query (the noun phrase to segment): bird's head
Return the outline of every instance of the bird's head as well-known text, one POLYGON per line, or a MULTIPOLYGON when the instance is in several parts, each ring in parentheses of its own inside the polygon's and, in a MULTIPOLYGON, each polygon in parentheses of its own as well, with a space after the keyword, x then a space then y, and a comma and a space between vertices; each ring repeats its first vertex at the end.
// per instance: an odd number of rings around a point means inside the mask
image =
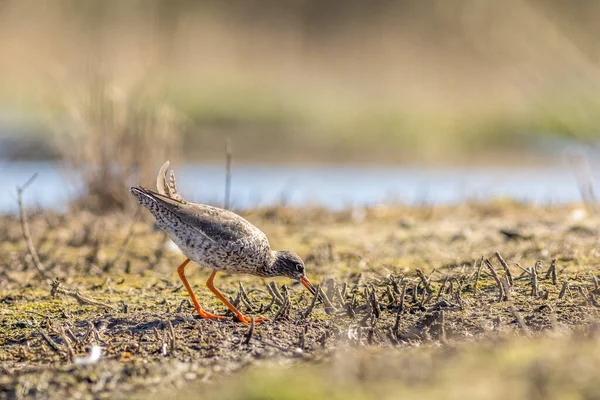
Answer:
POLYGON ((279 276, 284 276, 301 282, 311 293, 315 294, 315 289, 306 276, 305 265, 301 258, 294 252, 290 250, 282 250, 278 251, 274 251, 274 261, 272 267, 274 273, 279 276))

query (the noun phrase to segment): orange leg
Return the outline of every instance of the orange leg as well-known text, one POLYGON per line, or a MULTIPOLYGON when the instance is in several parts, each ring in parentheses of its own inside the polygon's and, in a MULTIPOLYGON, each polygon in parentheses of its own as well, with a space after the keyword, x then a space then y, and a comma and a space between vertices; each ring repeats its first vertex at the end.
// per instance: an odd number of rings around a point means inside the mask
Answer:
MULTIPOLYGON (((239 321, 247 324, 251 324, 251 319, 246 317, 233 305, 228 301, 218 289, 214 286, 213 281, 217 271, 213 270, 206 284, 209 289, 233 312, 235 313, 239 321)), ((265 318, 257 318, 254 322, 262 322, 265 318)))
POLYGON ((186 266, 190 261, 189 257, 178 267, 177 271, 180 278, 188 292, 193 302, 195 308, 198 313, 202 318, 213 319, 222 319, 225 317, 221 316, 214 315, 203 310, 202 309, 197 300, 192 289, 187 280, 184 274, 184 270, 186 266))

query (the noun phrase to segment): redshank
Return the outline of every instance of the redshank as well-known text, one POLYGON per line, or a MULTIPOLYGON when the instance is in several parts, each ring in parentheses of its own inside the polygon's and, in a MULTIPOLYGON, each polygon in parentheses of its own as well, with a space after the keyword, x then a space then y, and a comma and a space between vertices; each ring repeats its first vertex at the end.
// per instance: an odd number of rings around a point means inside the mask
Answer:
MULTIPOLYGON (((129 189, 137 201, 152 213, 158 226, 165 231, 186 257, 185 261, 178 267, 177 271, 194 304, 196 310, 201 317, 211 319, 221 319, 225 317, 212 314, 203 310, 185 276, 184 270, 190 260, 202 266, 213 269, 206 285, 237 317, 239 321, 249 324, 251 320, 242 314, 213 284, 214 277, 218 271, 248 274, 264 277, 284 276, 299 281, 314 295, 315 289, 306 276, 304 262, 295 252, 288 250, 271 251, 268 239, 262 231, 245 219, 231 211, 207 205, 188 202, 178 194, 174 171, 168 172, 169 160, 160 168, 157 180, 157 192, 139 186, 129 189)), ((260 318, 254 322, 260 322, 264 319, 260 318)))

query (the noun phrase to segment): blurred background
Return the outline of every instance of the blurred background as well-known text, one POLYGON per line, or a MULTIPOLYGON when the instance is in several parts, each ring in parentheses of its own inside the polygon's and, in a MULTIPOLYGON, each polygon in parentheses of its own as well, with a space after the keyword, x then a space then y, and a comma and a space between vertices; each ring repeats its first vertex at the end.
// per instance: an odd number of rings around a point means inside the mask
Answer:
MULTIPOLYGON (((126 188, 131 184, 150 184, 165 158, 181 173, 179 184, 191 199, 223 203, 225 143, 229 137, 233 148, 232 201, 235 208, 275 203, 317 204, 339 207, 383 201, 446 202, 503 196, 545 202, 577 200, 592 188, 581 189, 587 175, 596 170, 593 152, 600 112, 600 24, 600 3, 595 1, 523 0, 484 2, 475 0, 369 1, 264 0, 226 1, 0 1, 0 171, 10 188, 25 181, 34 172, 41 173, 29 201, 60 208, 65 200, 85 195, 94 209, 131 207, 126 188), (573 164, 583 178, 575 180, 573 164)), ((0 210, 15 210, 15 199, 4 196, 0 210)))

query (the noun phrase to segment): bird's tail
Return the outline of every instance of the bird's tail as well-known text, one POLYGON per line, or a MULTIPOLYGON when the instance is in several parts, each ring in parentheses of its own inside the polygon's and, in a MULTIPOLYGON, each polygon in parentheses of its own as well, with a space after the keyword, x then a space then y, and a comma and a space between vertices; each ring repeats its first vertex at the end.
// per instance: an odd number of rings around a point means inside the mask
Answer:
POLYGON ((158 193, 169 198, 174 200, 185 204, 186 202, 178 193, 176 185, 176 181, 175 174, 173 170, 168 171, 170 163, 169 161, 166 161, 161 167, 158 174, 156 183, 158 193))

